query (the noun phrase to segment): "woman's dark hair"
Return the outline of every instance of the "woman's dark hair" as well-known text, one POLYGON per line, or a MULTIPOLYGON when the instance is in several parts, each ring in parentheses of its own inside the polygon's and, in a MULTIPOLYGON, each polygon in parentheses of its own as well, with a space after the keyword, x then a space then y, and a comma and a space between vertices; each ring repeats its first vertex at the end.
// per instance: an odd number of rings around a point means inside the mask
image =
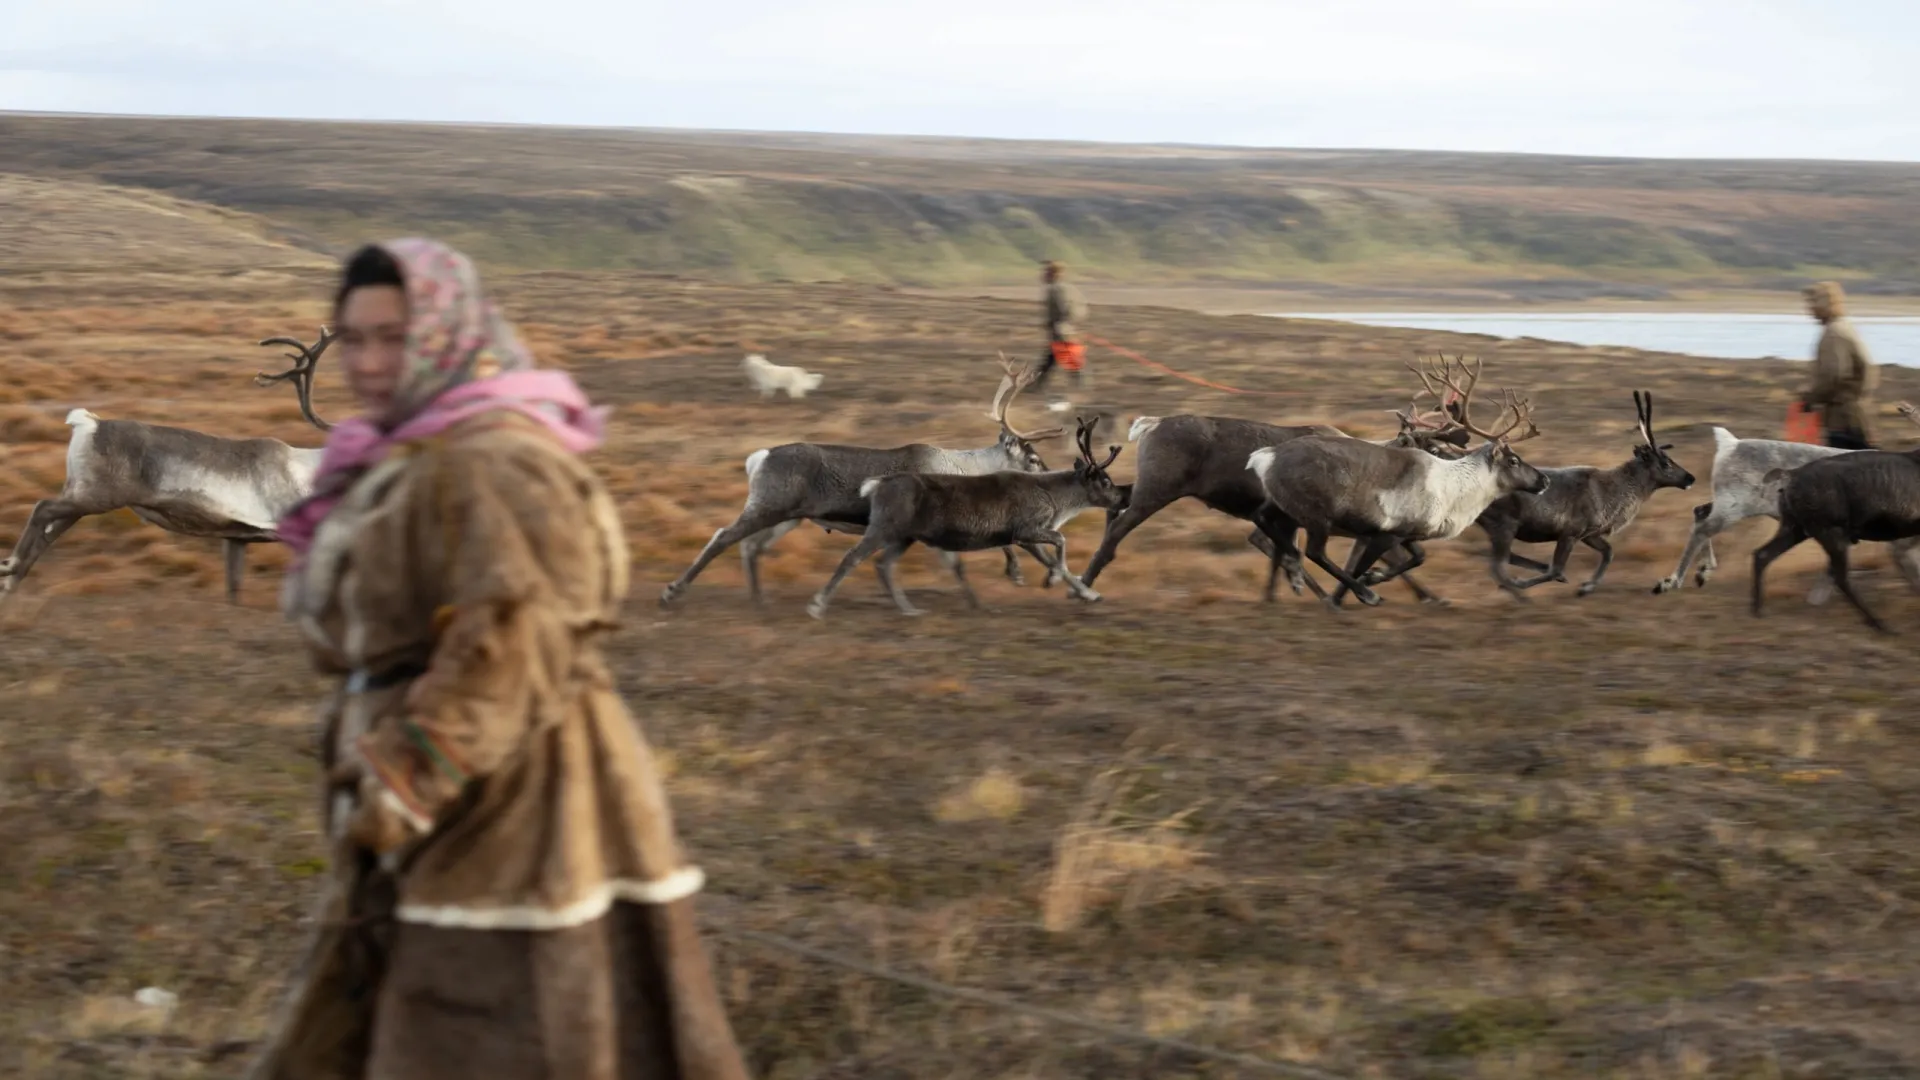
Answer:
POLYGON ((334 310, 338 312, 349 294, 355 289, 368 286, 391 286, 403 288, 405 284, 399 264, 389 252, 377 245, 369 244, 359 249, 347 260, 334 302, 334 310))

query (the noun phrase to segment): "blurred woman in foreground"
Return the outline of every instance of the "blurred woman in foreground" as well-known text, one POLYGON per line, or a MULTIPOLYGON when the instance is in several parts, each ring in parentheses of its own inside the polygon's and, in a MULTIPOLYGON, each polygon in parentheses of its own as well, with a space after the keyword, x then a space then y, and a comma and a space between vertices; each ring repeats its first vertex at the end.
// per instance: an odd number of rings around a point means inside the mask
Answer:
POLYGON ((690 900, 703 879, 682 857, 651 752, 615 691, 596 638, 612 626, 627 585, 628 557, 614 505, 578 455, 600 444, 602 419, 564 372, 540 369, 483 293, 471 262, 435 241, 410 239, 364 248, 348 261, 335 300, 336 349, 363 412, 330 433, 314 496, 287 513, 279 533, 298 555, 281 597, 320 670, 343 678, 324 715, 324 822, 333 855, 315 939, 253 1075, 264 1080, 315 1078, 549 1080, 733 1080, 746 1076, 696 928, 690 900))

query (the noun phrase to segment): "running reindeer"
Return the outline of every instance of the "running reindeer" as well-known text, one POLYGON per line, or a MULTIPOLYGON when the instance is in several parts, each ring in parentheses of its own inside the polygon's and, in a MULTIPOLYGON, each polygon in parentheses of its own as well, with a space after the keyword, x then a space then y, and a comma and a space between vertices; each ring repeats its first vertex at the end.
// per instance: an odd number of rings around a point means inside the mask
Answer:
MULTIPOLYGON (((804 521, 812 521, 828 531, 863 535, 870 507, 860 488, 867 479, 894 473, 983 474, 1001 471, 1037 473, 1047 468, 1033 444, 1064 434, 1064 428, 1024 431, 1013 427, 1007 417, 1013 402, 1034 377, 1031 370, 1017 367, 1002 354, 999 359, 1003 374, 988 415, 1001 426, 996 443, 979 449, 952 450, 919 443, 883 448, 800 442, 756 450, 745 459, 749 495, 735 522, 717 531, 691 565, 662 591, 660 602, 667 605, 680 597, 713 559, 739 543, 750 596, 757 603, 762 601, 757 562, 766 548, 804 521)), ((1011 546, 1004 551, 1006 576, 1016 584, 1025 583, 1011 546)))
MULTIPOLYGON (((1696 586, 1704 588, 1718 567, 1712 539, 1735 524, 1753 517, 1778 518, 1778 486, 1765 483, 1764 478, 1775 470, 1791 470, 1816 460, 1861 452, 1815 444, 1763 438, 1740 438, 1722 426, 1711 427, 1716 447, 1710 478, 1710 502, 1694 507, 1692 529, 1673 573, 1652 586, 1655 594, 1680 590, 1696 558, 1702 561, 1695 575, 1696 586)), ((1890 544, 1893 562, 1911 589, 1920 592, 1920 538, 1906 538, 1890 544)), ((1818 606, 1831 598, 1833 582, 1823 576, 1811 589, 1807 602, 1818 606)))
POLYGON ((1304 583, 1335 608, 1349 590, 1366 606, 1381 603, 1369 586, 1404 575, 1425 561, 1424 541, 1454 538, 1496 500, 1515 491, 1538 493, 1548 489, 1548 477, 1517 455, 1511 445, 1538 435, 1528 400, 1506 390, 1501 421, 1488 428, 1474 422, 1471 399, 1481 368, 1443 361, 1430 373, 1451 392, 1450 416, 1460 429, 1485 440, 1479 448, 1450 461, 1413 447, 1384 445, 1348 438, 1307 437, 1252 451, 1244 466, 1258 477, 1268 500, 1257 520, 1274 546, 1265 598, 1272 601, 1279 573, 1284 569, 1296 594, 1304 583), (1306 556, 1340 583, 1330 599, 1303 569, 1295 533, 1307 532, 1306 556), (1353 537, 1357 548, 1346 569, 1326 558, 1325 543, 1334 535, 1353 537), (1371 566, 1398 545, 1409 558, 1384 573, 1368 574, 1371 566))
POLYGON ((1072 597, 1091 602, 1101 598, 1069 572, 1062 525, 1089 509, 1115 509, 1126 496, 1106 472, 1123 448, 1114 444, 1104 460, 1096 460, 1092 445, 1093 420, 1081 420, 1076 435, 1078 458, 1071 469, 1031 473, 1005 471, 968 475, 917 473, 897 473, 865 480, 858 490, 871 504, 866 532, 808 606, 809 615, 822 620, 832 593, 858 564, 878 551, 877 573, 899 610, 908 616, 923 614, 909 602, 892 575, 893 563, 916 542, 939 550, 972 608, 981 606, 966 579, 959 553, 1017 544, 1063 578, 1072 597))
MULTIPOLYGON (((1830 581, 1876 632, 1891 633, 1889 627, 1857 596, 1847 575, 1850 547, 1861 541, 1898 542, 1920 537, 1920 448, 1902 452, 1863 450, 1821 458, 1796 467, 1771 469, 1761 481, 1776 493, 1780 526, 1773 537, 1754 552, 1751 592, 1752 614, 1762 614, 1765 572, 1773 561, 1807 539, 1816 540, 1827 554, 1830 581)), ((1898 408, 1906 418, 1920 425, 1920 412, 1904 401, 1898 408)))
POLYGON ((1565 568, 1576 542, 1598 551, 1600 561, 1591 578, 1580 585, 1577 596, 1589 596, 1598 586, 1614 557, 1609 539, 1626 530, 1655 492, 1663 488, 1689 489, 1695 478, 1666 453, 1672 446, 1658 443, 1653 433, 1651 392, 1634 391, 1640 441, 1629 460, 1613 469, 1579 466, 1540 469, 1550 483, 1545 491, 1534 495, 1519 490, 1495 500, 1477 519, 1491 542, 1490 571, 1496 582, 1513 595, 1545 582, 1566 582, 1565 568), (1512 556, 1513 543, 1555 543, 1551 566, 1512 556), (1538 576, 1516 582, 1506 574, 1508 561, 1538 569, 1538 576))
MULTIPOLYGON (((238 603, 247 545, 277 540, 274 530, 279 515, 309 492, 323 450, 293 446, 273 438, 232 439, 183 428, 122 419, 103 419, 84 407, 70 410, 65 421, 73 429, 67 449, 65 482, 58 496, 36 502, 10 556, 0 562, 0 601, 13 592, 54 542, 82 518, 127 508, 142 520, 178 535, 221 539, 224 550, 226 592, 230 603, 238 603)), ((256 375, 257 385, 292 382, 304 417, 322 431, 331 427, 313 411, 310 397, 315 365, 334 337, 325 327, 311 347, 289 337, 268 338, 259 344, 292 346, 293 366, 281 373, 256 375)))
MULTIPOLYGON (((1177 414, 1164 417, 1142 416, 1133 421, 1127 437, 1136 444, 1135 477, 1122 510, 1110 512, 1101 543, 1089 562, 1082 580, 1090 587, 1131 532, 1160 511, 1183 498, 1193 498, 1214 511, 1257 524, 1248 542, 1271 558, 1272 544, 1258 520, 1267 498, 1258 478, 1246 468, 1247 457, 1256 450, 1311 436, 1350 438, 1343 430, 1327 425, 1285 426, 1232 417, 1177 414)), ((1432 412, 1422 412, 1417 400, 1406 412, 1395 411, 1401 426, 1396 436, 1378 445, 1414 447, 1445 455, 1466 441, 1467 433, 1448 423, 1452 402, 1432 412)), ((1423 602, 1445 603, 1408 576, 1403 580, 1423 602)))

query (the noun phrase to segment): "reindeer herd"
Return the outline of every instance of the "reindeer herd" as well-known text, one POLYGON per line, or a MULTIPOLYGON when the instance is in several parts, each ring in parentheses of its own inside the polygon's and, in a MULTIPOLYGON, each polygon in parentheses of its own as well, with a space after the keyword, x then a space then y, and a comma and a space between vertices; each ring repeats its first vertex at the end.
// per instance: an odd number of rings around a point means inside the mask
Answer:
MULTIPOLYGON (((999 549, 1010 581, 1025 584, 1016 551, 1025 551, 1076 600, 1099 601, 1092 586, 1129 534, 1166 506, 1187 497, 1254 526, 1247 541, 1270 561, 1264 599, 1273 601, 1282 573, 1296 596, 1306 588, 1336 610, 1348 594, 1368 607, 1382 602, 1374 587, 1398 577, 1423 604, 1448 603, 1415 579, 1429 542, 1452 539, 1476 524, 1490 541, 1490 574, 1513 597, 1541 584, 1566 581, 1566 566, 1577 545, 1596 551, 1599 563, 1577 594, 1596 590, 1612 561, 1611 543, 1661 488, 1689 489, 1696 480, 1654 436, 1652 394, 1635 391, 1639 443, 1617 467, 1535 467, 1514 448, 1539 433, 1526 397, 1503 390, 1491 424, 1473 414, 1481 366, 1444 358, 1411 369, 1420 383, 1392 438, 1371 442, 1326 425, 1282 426, 1238 418, 1186 414, 1137 417, 1126 436, 1136 447, 1133 484, 1118 484, 1108 472, 1124 447, 1096 451, 1095 438, 1110 416, 1077 416, 1072 466, 1050 469, 1036 447, 1066 429, 1021 430, 1010 421, 1010 408, 1035 375, 1001 356, 1002 377, 988 415, 1000 428, 992 445, 955 450, 918 443, 889 448, 798 442, 757 450, 746 458, 746 504, 661 594, 662 605, 678 600, 713 559, 738 545, 750 596, 762 602, 757 562, 771 544, 804 522, 859 538, 807 608, 817 620, 846 576, 873 555, 879 580, 903 615, 918 615, 893 576, 894 563, 916 543, 934 549, 971 605, 979 606, 960 561, 963 553, 999 549), (1103 538, 1080 577, 1071 572, 1062 525, 1093 509, 1106 515, 1103 538), (1546 564, 1513 553, 1514 543, 1555 545, 1546 564), (1344 565, 1328 558, 1326 544, 1335 536, 1353 541, 1344 565), (1307 571, 1308 562, 1335 580, 1331 594, 1307 571), (1516 581, 1511 566, 1534 574, 1516 581)), ((247 545, 272 541, 277 518, 310 490, 321 452, 271 439, 234 439, 73 409, 63 490, 35 504, 10 556, 0 562, 0 601, 15 590, 54 541, 83 517, 124 509, 173 533, 223 541, 229 602, 237 602, 247 545)), ((1674 572, 1652 591, 1677 590, 1698 558, 1697 585, 1704 587, 1717 565, 1711 539, 1738 521, 1761 516, 1778 519, 1776 535, 1754 553, 1751 608, 1761 614, 1764 571, 1780 554, 1811 538, 1828 554, 1829 575, 1808 598, 1817 605, 1838 589, 1875 630, 1890 632, 1850 586, 1847 556, 1853 543, 1891 542, 1900 575, 1920 593, 1920 451, 1843 450, 1778 440, 1742 439, 1718 426, 1709 501, 1694 508, 1694 527, 1674 572)), ((310 404, 314 369, 332 338, 325 328, 312 346, 281 336, 259 344, 291 346, 291 368, 255 381, 294 385, 302 414, 316 429, 330 430, 310 404)), ((1900 413, 1920 426, 1920 412, 1902 403, 1900 413)))

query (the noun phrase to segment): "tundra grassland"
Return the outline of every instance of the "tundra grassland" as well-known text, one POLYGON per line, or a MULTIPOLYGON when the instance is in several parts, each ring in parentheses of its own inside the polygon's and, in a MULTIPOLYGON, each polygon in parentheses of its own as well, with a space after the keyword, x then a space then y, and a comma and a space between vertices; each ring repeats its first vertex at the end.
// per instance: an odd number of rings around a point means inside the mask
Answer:
MULTIPOLYGON (((1771 573, 1766 618, 1746 612, 1747 557, 1771 528, 1753 521, 1720 538, 1721 573, 1706 589, 1650 596, 1677 556, 1711 469, 1711 424, 1774 435, 1806 368, 1132 306, 1095 309, 1097 332, 1160 362, 1266 396, 1223 394, 1095 349, 1091 400, 1133 415, 1191 411, 1332 424, 1381 438, 1412 389, 1403 364, 1441 350, 1483 357, 1486 386, 1524 388, 1545 434, 1522 448, 1538 464, 1622 462, 1635 438, 1631 390, 1653 391, 1660 435, 1701 484, 1655 495, 1597 595, 1544 585, 1516 604, 1490 582, 1478 531, 1438 545, 1422 577, 1454 605, 1427 609, 1389 583, 1382 608, 1331 613, 1303 598, 1258 603, 1266 568, 1240 523, 1180 504, 1131 536, 1089 606, 999 579, 996 553, 968 558, 987 611, 968 611, 930 553, 900 564, 924 619, 902 619, 863 569, 820 624, 803 607, 850 541, 806 526, 786 536, 762 562, 769 603, 750 604, 735 557, 719 559, 672 610, 655 596, 741 504, 749 452, 788 439, 986 445, 997 352, 1036 354, 1036 305, 845 284, 742 284, 604 270, 492 274, 491 286, 538 351, 616 409, 610 443, 594 457, 625 511, 636 586, 610 651, 623 688, 664 759, 680 828, 711 882, 703 898, 722 986, 757 1077, 1230 1077, 1237 1066, 1100 1036, 826 966, 727 933, 770 932, 854 958, 1175 1039, 1362 1077, 1893 1077, 1920 1071, 1920 760, 1909 640, 1874 638, 1843 603, 1805 604, 1820 559, 1808 544, 1771 573), (805 401, 757 400, 738 366, 747 351, 827 375, 805 401)), ((81 523, 56 544, 0 614, 0 1071, 32 1077, 231 1077, 244 1066, 303 944, 325 849, 316 830, 313 707, 323 688, 272 604, 285 553, 256 548, 239 609, 222 603, 217 544, 173 538, 121 512, 81 523), (180 995, 167 1013, 133 1003, 147 985, 180 995)), ((231 217, 206 217, 167 259, 115 266, 108 234, 74 231, 69 256, 95 235, 102 257, 7 268, 0 302, 0 543, 62 482, 67 408, 317 445, 286 390, 249 385, 278 361, 255 340, 319 327, 330 283, 326 262, 231 217)), ((1869 544, 1862 587, 1896 628, 1920 630, 1920 604, 1869 544)), ((1920 371, 1884 369, 1887 444, 1912 446, 1890 403, 1920 394, 1920 371)), ((189 207, 115 194, 122 235, 150 214, 187 230, 189 207)), ((1097 514, 1066 529, 1076 570, 1098 543, 1097 514)), ((336 371, 325 365, 317 404, 335 418, 348 408, 336 371)))

